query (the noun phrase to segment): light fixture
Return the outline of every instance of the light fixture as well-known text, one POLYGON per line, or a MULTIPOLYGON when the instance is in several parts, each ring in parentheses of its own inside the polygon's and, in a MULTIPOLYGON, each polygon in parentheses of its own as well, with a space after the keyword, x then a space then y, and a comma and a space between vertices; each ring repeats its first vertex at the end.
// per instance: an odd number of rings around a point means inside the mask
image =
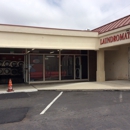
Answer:
POLYGON ((52 55, 48 55, 48 56, 45 57, 47 58, 52 57, 56 57, 52 55))
POLYGON ((53 51, 49 53, 51 53, 51 54, 55 52, 53 51))
POLYGON ((56 51, 61 51, 63 49, 60 49, 56 51))

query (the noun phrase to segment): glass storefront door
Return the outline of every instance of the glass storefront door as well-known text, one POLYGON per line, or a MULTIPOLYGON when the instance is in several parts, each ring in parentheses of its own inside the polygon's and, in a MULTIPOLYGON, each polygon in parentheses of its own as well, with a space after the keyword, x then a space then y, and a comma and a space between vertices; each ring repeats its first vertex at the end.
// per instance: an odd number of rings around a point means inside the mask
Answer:
POLYGON ((43 55, 30 55, 30 63, 29 67, 30 71, 30 81, 43 81, 43 55))
POLYGON ((61 58, 61 80, 69 80, 74 79, 74 56, 72 55, 62 55, 61 58))
POLYGON ((81 63, 82 67, 81 72, 82 79, 88 79, 88 56, 81 56, 81 63))
POLYGON ((45 78, 46 82, 48 80, 59 80, 59 55, 45 55, 45 78))
POLYGON ((28 65, 28 56, 27 53, 24 57, 24 71, 23 69, 24 75, 24 82, 27 83, 29 82, 29 78, 28 65))
POLYGON ((82 79, 82 72, 81 74, 82 67, 81 60, 81 56, 75 56, 75 79, 82 79))
POLYGON ((56 81, 71 80, 77 80, 88 79, 88 58, 87 54, 64 54, 58 53, 60 54, 27 54, 25 60, 25 72, 26 82, 35 82, 39 81, 44 82, 56 81))

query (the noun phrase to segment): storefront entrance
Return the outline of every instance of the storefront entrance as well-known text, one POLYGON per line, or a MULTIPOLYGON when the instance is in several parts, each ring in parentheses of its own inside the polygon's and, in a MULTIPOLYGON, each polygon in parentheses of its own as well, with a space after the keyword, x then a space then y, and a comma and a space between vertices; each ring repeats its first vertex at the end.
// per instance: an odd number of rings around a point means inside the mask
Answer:
POLYGON ((91 53, 93 51, 89 51, 85 50, 84 51, 78 50, 46 50, 26 49, 14 49, 13 52, 9 52, 12 50, 8 49, 1 49, 0 52, 0 84, 8 84, 8 80, 11 78, 13 83, 30 83, 28 84, 35 83, 42 83, 59 82, 80 81, 89 81, 94 79, 92 78, 96 76, 96 71, 93 66, 93 62, 95 67, 97 65, 94 63, 95 59, 94 60, 91 53), (93 59, 93 60, 89 60, 92 59, 93 59))
POLYGON ((47 54, 41 54, 39 53, 35 54, 34 52, 26 55, 25 65, 27 69, 26 70, 26 81, 29 83, 51 82, 68 81, 80 81, 84 80, 88 81, 88 51, 63 51, 57 50, 53 51, 48 50, 49 53, 47 54), (66 54, 67 53, 69 54, 66 54))

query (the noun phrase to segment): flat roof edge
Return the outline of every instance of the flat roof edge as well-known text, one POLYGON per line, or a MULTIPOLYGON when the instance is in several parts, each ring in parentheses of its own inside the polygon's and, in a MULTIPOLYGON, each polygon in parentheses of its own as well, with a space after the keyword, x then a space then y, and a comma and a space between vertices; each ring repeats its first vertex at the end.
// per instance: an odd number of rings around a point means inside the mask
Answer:
POLYGON ((96 32, 81 30, 77 30, 61 29, 52 28, 38 27, 28 26, 14 25, 0 24, 0 32, 6 32, 23 33, 34 34, 38 34, 53 35, 71 36, 88 37, 98 37, 98 33, 96 32))

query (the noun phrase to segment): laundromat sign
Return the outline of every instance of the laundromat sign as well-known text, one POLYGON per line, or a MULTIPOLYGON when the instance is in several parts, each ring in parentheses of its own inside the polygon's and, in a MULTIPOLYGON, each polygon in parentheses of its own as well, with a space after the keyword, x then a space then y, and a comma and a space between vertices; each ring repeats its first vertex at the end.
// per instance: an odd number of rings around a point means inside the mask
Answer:
POLYGON ((116 42, 128 39, 130 39, 130 31, 129 31, 127 32, 126 32, 118 34, 108 37, 101 39, 100 40, 100 45, 103 45, 104 44, 116 42))

